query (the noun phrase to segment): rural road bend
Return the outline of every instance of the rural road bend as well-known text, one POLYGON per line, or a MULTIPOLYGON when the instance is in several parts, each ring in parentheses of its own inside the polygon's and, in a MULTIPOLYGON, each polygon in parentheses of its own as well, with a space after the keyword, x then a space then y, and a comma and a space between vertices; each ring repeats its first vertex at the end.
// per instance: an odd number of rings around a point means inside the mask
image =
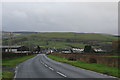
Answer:
POLYGON ((20 64, 16 67, 15 76, 14 78, 113 78, 110 76, 102 75, 102 74, 87 70, 86 70, 72 66, 68 64, 57 62, 45 56, 45 54, 39 54, 33 58, 30 59, 20 64))

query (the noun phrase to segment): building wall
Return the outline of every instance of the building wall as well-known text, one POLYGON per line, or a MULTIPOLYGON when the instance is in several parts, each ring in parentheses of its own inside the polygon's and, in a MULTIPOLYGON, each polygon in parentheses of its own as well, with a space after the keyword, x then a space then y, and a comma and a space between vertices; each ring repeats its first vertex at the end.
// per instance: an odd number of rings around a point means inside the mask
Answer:
POLYGON ((5 49, 5 52, 11 52, 9 51, 16 52, 17 52, 17 49, 5 49))

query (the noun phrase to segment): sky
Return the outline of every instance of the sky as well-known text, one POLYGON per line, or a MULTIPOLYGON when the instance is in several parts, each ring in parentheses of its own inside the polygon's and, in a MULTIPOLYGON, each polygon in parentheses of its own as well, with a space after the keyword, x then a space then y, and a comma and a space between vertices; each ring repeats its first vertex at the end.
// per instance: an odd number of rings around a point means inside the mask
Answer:
POLYGON ((81 32, 88 33, 99 33, 114 34, 118 34, 118 9, 117 2, 4 2, 2 5, 2 30, 5 31, 26 31, 45 32, 78 32, 83 33, 81 32))

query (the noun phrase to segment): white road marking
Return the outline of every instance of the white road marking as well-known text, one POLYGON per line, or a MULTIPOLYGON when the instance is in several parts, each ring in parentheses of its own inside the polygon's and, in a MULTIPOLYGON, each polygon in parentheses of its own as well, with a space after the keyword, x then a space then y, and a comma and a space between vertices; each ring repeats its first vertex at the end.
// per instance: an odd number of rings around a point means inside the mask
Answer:
POLYGON ((43 64, 42 60, 41 63, 43 64))
POLYGON ((53 68, 49 67, 49 69, 54 70, 53 68))
POLYGON ((15 80, 16 76, 15 74, 14 79, 15 80))
POLYGON ((57 72, 58 74, 64 77, 68 77, 67 76, 59 72, 57 72))
POLYGON ((48 67, 46 64, 44 65, 47 67, 48 67))
POLYGON ((17 68, 16 66, 15 73, 14 80, 15 80, 17 73, 18 66, 17 68))
POLYGON ((17 70, 15 70, 15 73, 17 73, 17 70))
POLYGON ((42 64, 46 64, 44 63, 41 61, 42 64))

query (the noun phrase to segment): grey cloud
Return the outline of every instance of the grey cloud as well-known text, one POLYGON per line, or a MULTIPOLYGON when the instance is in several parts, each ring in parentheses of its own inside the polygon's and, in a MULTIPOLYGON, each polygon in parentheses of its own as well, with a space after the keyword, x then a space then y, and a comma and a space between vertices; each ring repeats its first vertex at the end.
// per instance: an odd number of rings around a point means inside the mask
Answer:
POLYGON ((96 32, 112 34, 117 34, 118 29, 117 22, 117 3, 96 3, 92 2, 90 3, 88 2, 84 3, 78 2, 80 3, 60 3, 62 2, 54 3, 44 3, 40 2, 42 3, 3 3, 3 30, 10 31, 19 31, 23 30, 32 31, 47 32, 51 31, 55 32, 59 31, 76 32, 91 32, 89 33, 96 32))

